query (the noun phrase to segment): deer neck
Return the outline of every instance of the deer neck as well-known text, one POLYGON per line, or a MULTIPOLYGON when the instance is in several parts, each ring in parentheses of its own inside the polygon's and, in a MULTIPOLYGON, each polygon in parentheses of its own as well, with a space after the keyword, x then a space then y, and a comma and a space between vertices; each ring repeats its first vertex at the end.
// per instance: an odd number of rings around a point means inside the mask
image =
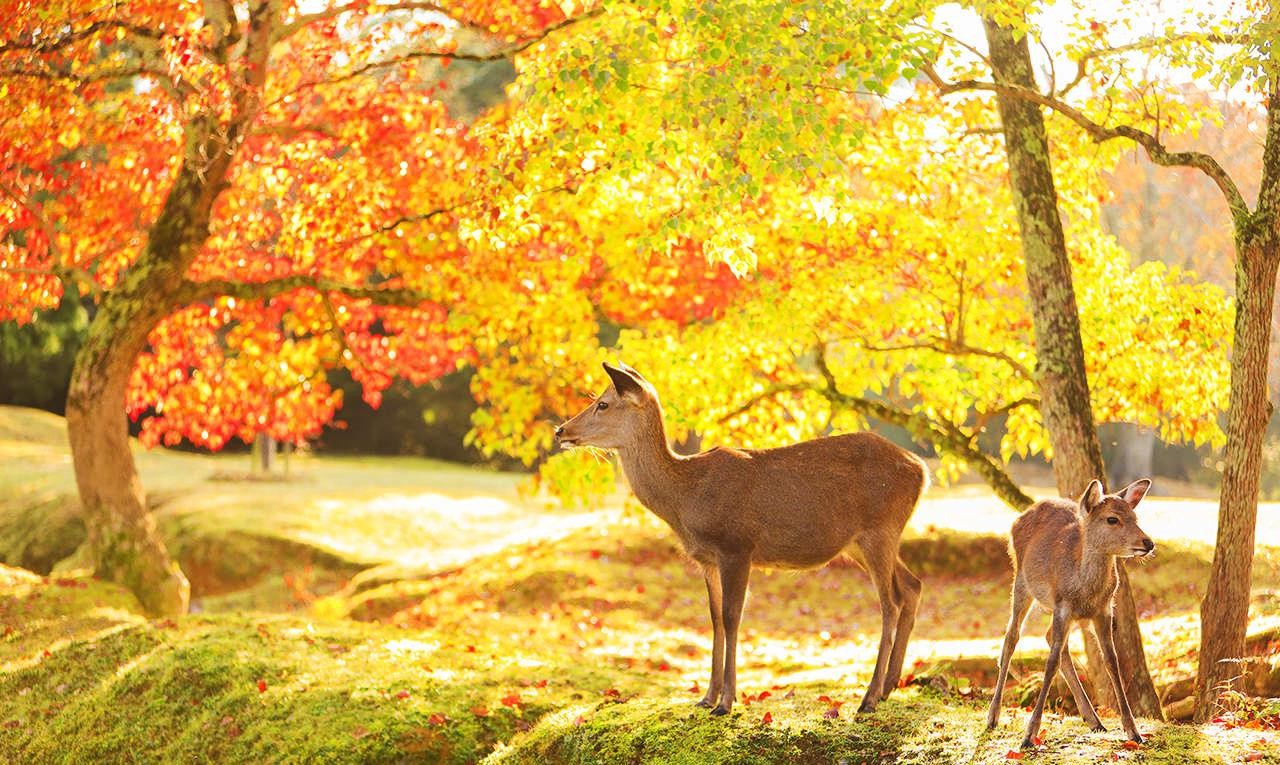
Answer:
POLYGON ((622 468, 632 490, 642 504, 678 531, 681 527, 680 517, 688 495, 686 469, 687 460, 674 453, 669 445, 661 415, 645 422, 631 445, 618 450, 622 468))
POLYGON ((1087 598, 1102 597, 1109 601, 1118 581, 1116 570, 1116 556, 1097 552, 1091 552, 1085 544, 1081 552, 1080 562, 1073 579, 1071 589, 1087 598))

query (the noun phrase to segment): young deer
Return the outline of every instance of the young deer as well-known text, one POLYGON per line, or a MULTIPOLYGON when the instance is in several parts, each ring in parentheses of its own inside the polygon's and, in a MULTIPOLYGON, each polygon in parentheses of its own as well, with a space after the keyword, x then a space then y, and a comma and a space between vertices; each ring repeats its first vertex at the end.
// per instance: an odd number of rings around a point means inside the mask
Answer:
POLYGON ((1096 711, 1085 693, 1067 647, 1067 635, 1072 622, 1089 620, 1094 628, 1118 703, 1122 725, 1130 740, 1142 742, 1127 701, 1113 642, 1113 599, 1117 586, 1116 557, 1144 557, 1154 552, 1154 542, 1138 527, 1134 510, 1150 488, 1151 480, 1141 479, 1115 494, 1105 495, 1098 479, 1091 482, 1078 502, 1053 498, 1036 503, 1018 518, 1011 529, 1011 550, 1015 565, 1010 618, 999 663, 998 677, 988 716, 988 730, 997 726, 1008 666, 1033 601, 1052 611, 1052 623, 1048 636, 1050 646, 1044 681, 1027 726, 1022 748, 1030 748, 1040 726, 1043 708, 1055 671, 1061 671, 1084 720, 1095 732, 1104 730, 1096 711))
POLYGON ((875 434, 863 433, 821 438, 777 449, 745 450, 718 447, 693 456, 676 455, 668 445, 661 405, 654 388, 634 370, 603 365, 613 384, 585 409, 555 430, 562 446, 587 445, 617 450, 629 484, 640 501, 673 529, 689 556, 703 568, 714 634, 711 678, 706 695, 698 704, 720 716, 729 712, 736 696, 736 650, 739 626, 751 567, 818 568, 844 552, 853 552, 869 573, 879 594, 883 628, 875 670, 858 711, 870 711, 897 685, 922 586, 898 556, 900 535, 927 483, 926 468, 920 459, 875 434))

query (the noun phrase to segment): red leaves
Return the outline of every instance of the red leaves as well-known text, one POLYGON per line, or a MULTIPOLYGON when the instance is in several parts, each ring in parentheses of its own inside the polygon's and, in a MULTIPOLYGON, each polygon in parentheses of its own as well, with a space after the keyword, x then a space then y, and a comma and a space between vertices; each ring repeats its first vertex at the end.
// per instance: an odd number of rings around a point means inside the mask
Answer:
POLYGON ((621 692, 616 688, 611 687, 606 689, 602 693, 602 695, 607 698, 616 699, 621 699, 621 692))
POLYGON ((699 684, 695 681, 686 691, 693 694, 697 694, 701 692, 699 684))
POLYGON ((839 706, 832 706, 823 713, 823 719, 836 719, 840 717, 839 710, 839 706))
POLYGON ((483 705, 476 705, 469 708, 472 714, 478 717, 487 717, 491 714, 488 708, 483 705))
POLYGON ((267 691, 268 685, 264 679, 258 679, 256 682, 256 686, 260 694, 267 691))
POLYGON ((521 706, 522 702, 520 695, 514 691, 501 698, 501 704, 507 707, 517 707, 521 706))
POLYGON ((1122 743, 1122 745, 1125 749, 1132 750, 1137 750, 1143 747, 1141 744, 1135 741, 1127 740, 1122 743))
POLYGON ((761 723, 765 725, 771 724, 773 721, 773 717, 771 712, 765 712, 761 719, 761 723))
POLYGON ((402 700, 410 698, 412 694, 409 690, 403 689, 396 693, 395 696, 398 699, 402 700))
POLYGON ((442 713, 437 712, 431 714, 428 718, 428 723, 435 726, 443 726, 447 721, 447 716, 442 713))
POLYGON ((1244 758, 1244 762, 1255 762, 1260 761, 1264 758, 1264 754, 1262 752, 1254 751, 1247 754, 1244 758))
POLYGON ((1005 759, 1010 760, 1022 760, 1024 756, 1023 752, 1015 750, 1008 750, 1005 755, 1005 759))

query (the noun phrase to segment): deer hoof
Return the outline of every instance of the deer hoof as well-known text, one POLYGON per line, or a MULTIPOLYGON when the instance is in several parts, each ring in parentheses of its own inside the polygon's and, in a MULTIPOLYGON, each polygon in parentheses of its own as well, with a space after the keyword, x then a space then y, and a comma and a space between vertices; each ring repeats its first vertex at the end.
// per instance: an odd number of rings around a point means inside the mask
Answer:
POLYGON ((861 703, 857 711, 858 714, 868 714, 875 711, 877 704, 876 702, 868 699, 861 703))
POLYGON ((1136 743, 1141 744, 1145 743, 1143 736, 1139 732, 1135 731, 1128 735, 1128 739, 1136 743))
POLYGON ((1090 730, 1093 732, 1105 732, 1106 730, 1105 726, 1101 722, 1097 722, 1090 726, 1090 730))
POLYGON ((1023 740, 1020 746, 1021 750, 1026 750, 1035 749, 1035 744, 1031 736, 1026 736, 1023 740))
POLYGON ((730 710, 722 705, 717 705, 711 712, 711 716, 720 716, 727 715, 730 710))
POLYGON ((713 705, 712 700, 708 698, 704 698, 695 703, 696 708, 697 707, 710 709, 713 705))

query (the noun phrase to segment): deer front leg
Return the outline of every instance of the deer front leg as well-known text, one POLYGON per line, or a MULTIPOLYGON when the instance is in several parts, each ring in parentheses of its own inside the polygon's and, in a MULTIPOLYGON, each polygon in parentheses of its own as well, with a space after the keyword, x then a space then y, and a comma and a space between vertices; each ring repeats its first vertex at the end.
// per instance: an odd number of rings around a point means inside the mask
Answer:
POLYGON ((713 642, 711 678, 706 695, 696 705, 701 707, 710 708, 716 705, 720 698, 724 677, 725 633, 722 612, 723 597, 719 572, 716 567, 708 566, 703 568, 713 629, 713 642))
POLYGON ((722 619, 725 638, 724 645, 724 683, 719 703, 712 711, 712 715, 725 715, 731 710, 736 696, 736 652, 738 632, 741 619, 750 572, 750 561, 746 558, 721 558, 719 565, 719 574, 722 590, 722 619))
POLYGON ((994 729, 998 723, 1004 689, 1012 656, 1019 640, 1026 617, 1033 600, 1015 578, 1011 599, 1011 613, 998 665, 998 675, 987 719, 987 730, 994 729))
POLYGON ((1109 608, 1104 614, 1094 618, 1093 624, 1103 656, 1104 662, 1118 703, 1122 726, 1129 739, 1142 744, 1144 740, 1137 728, 1128 701, 1120 673, 1119 664, 1113 641, 1113 616, 1109 608))
POLYGON ((1059 605, 1054 609, 1050 633, 1050 646, 1046 664, 1044 680, 1034 708, 1028 722, 1021 748, 1025 749, 1034 747, 1034 740, 1039 730, 1044 706, 1054 677, 1057 672, 1069 622, 1069 614, 1065 607, 1059 605))

